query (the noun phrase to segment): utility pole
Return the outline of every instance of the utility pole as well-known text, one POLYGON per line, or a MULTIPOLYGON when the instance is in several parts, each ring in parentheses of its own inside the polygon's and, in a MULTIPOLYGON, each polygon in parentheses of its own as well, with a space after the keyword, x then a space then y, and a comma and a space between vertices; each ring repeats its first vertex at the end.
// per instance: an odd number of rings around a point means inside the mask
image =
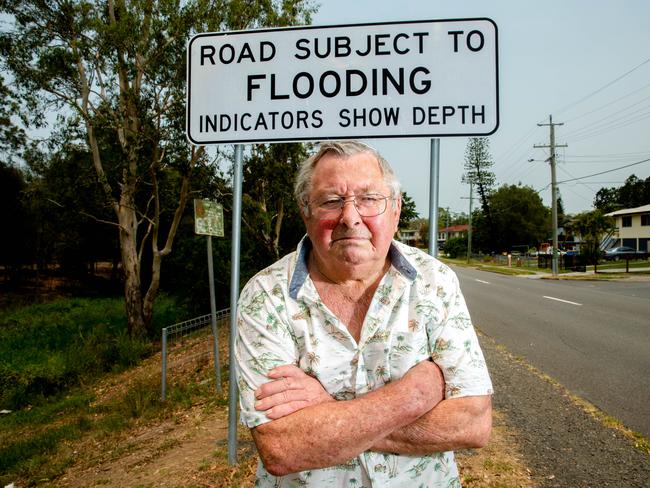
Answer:
POLYGON ((469 199, 469 220, 468 229, 467 258, 467 263, 470 263, 471 253, 472 226, 472 215, 473 193, 473 182, 471 178, 463 178, 463 181, 468 182, 470 186, 470 190, 469 197, 460 197, 463 199, 469 199))
POLYGON ((551 187, 552 209, 552 237, 553 243, 552 266, 552 272, 553 276, 557 276, 558 272, 558 237, 557 232, 558 228, 557 203, 556 163, 556 156, 555 149, 558 147, 567 147, 567 144, 557 145, 555 143, 555 134, 554 127, 564 125, 563 123, 552 123, 552 115, 549 115, 549 123, 545 124, 536 124, 539 126, 550 126, 550 145, 534 145, 535 148, 550 148, 550 155, 549 159, 551 170, 551 187))
POLYGON ((449 237, 449 230, 448 232, 449 224, 449 216, 450 218, 449 210, 449 206, 447 206, 446 209, 446 213, 445 232, 445 241, 446 243, 449 237))

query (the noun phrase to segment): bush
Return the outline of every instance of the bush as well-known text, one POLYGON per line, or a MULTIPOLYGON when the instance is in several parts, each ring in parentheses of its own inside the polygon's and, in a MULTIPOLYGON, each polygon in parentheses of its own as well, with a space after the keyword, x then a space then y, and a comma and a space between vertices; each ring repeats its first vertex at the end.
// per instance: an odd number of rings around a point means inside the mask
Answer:
POLYGON ((457 237, 455 238, 451 238, 446 241, 444 248, 444 250, 447 256, 453 259, 467 254, 467 237, 457 237))

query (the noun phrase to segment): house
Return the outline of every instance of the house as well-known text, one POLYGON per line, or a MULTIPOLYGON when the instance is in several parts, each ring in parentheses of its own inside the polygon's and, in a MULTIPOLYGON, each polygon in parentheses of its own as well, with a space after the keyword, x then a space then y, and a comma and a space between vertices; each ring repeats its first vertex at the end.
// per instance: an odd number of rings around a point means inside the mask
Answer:
POLYGON ((439 249, 443 249, 445 244, 448 239, 466 236, 468 232, 469 225, 465 224, 461 224, 457 225, 453 225, 448 227, 442 228, 438 230, 438 245, 439 249))
POLYGON ((402 242, 411 246, 417 247, 417 246, 421 239, 420 230, 419 228, 415 229, 399 229, 398 238, 402 242))
POLYGON ((612 246, 625 246, 644 251, 650 251, 650 204, 638 207, 623 209, 608 213, 605 215, 614 217, 616 222, 616 229, 612 236, 614 240, 612 246))
MULTIPOLYGON (((422 226, 418 224, 415 228, 403 229, 398 229, 398 239, 402 242, 409 245, 417 247, 422 247, 427 241, 427 236, 422 234, 422 226)), ((469 226, 465 224, 463 225, 455 225, 443 228, 439 228, 438 233, 438 248, 442 250, 447 239, 465 236, 467 236, 469 226)))

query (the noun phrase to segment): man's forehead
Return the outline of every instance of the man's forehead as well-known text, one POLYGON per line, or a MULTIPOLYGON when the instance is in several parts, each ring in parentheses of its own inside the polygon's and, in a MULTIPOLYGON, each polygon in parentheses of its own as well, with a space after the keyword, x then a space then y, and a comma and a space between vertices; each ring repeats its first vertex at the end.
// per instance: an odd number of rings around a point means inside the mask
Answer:
POLYGON ((349 156, 334 154, 324 156, 317 164, 312 175, 312 183, 321 185, 327 185, 340 182, 345 180, 349 180, 353 178, 361 184, 368 182, 368 184, 374 181, 383 181, 383 176, 381 167, 375 156, 370 153, 361 153, 349 156))
MULTIPOLYGON (((342 185, 333 185, 329 186, 319 186, 318 188, 314 188, 312 193, 318 195, 330 195, 335 196, 344 195, 345 193, 349 193, 350 187, 342 188, 342 185)), ((354 193, 358 195, 360 194, 373 193, 383 193, 385 189, 385 185, 380 182, 376 184, 354 185, 354 193)))

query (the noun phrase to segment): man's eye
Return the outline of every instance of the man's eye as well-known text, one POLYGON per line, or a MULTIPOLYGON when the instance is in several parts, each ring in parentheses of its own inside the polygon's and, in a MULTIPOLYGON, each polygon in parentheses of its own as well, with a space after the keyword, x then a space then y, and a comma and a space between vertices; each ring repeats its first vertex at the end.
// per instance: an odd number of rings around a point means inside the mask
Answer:
POLYGON ((376 195, 372 194, 370 195, 365 195, 360 198, 362 204, 368 204, 370 205, 375 204, 381 200, 382 198, 380 195, 376 195))
POLYGON ((319 205, 320 207, 327 208, 336 208, 340 206, 341 199, 339 198, 330 198, 322 201, 319 205))

